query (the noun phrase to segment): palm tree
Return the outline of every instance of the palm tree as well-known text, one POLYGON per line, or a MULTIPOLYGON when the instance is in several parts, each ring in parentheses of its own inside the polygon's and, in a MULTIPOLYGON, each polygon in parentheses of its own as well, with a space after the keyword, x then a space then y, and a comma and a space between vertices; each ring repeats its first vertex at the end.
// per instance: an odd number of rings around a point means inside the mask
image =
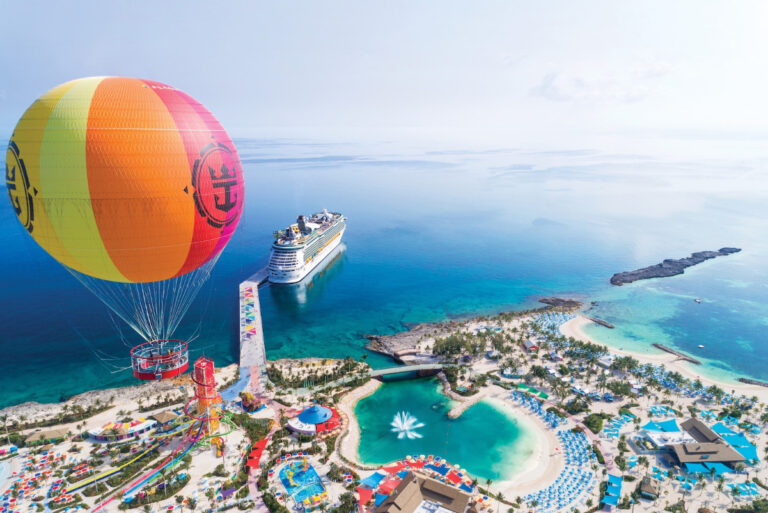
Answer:
POLYGON ((724 481, 725 481, 723 476, 719 476, 717 482, 716 488, 718 492, 722 494, 723 493, 724 485, 724 481))
POLYGON ((699 498, 703 492, 703 491, 706 486, 706 482, 705 482, 703 474, 699 473, 695 476, 697 477, 696 488, 700 489, 699 498))

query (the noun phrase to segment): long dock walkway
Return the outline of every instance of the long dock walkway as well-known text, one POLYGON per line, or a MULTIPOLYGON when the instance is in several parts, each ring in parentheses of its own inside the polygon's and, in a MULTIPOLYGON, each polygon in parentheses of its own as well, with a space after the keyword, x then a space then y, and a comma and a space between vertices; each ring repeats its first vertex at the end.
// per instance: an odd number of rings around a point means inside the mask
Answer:
POLYGON ((239 285, 240 303, 240 379, 248 382, 248 388, 251 393, 257 396, 263 394, 263 385, 266 380, 266 356, 258 290, 259 286, 267 281, 267 269, 263 268, 239 285))

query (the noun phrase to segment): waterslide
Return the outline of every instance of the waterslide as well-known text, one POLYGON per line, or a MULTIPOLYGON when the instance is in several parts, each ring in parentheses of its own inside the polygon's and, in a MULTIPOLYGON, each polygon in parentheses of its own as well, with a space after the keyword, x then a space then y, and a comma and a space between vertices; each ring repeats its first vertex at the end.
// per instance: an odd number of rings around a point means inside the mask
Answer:
POLYGON ((174 455, 184 446, 184 442, 159 465, 154 469, 132 484, 123 494, 123 498, 130 498, 134 492, 146 484, 157 478, 165 468, 172 468, 195 446, 203 427, 203 423, 200 423, 197 434, 193 437, 187 436, 185 442, 189 441, 190 443, 185 450, 173 459, 174 455))
MULTIPOLYGON (((62 493, 72 493, 88 486, 94 483, 110 477, 122 471, 124 468, 145 456, 160 445, 160 441, 157 441, 144 451, 126 463, 120 466, 105 472, 73 484, 71 487, 64 489, 62 493)), ((176 434, 179 428, 183 429, 193 423, 189 421, 189 423, 179 426, 172 431, 155 437, 158 440, 176 434)))
MULTIPOLYGON (((197 435, 191 436, 191 432, 194 426, 190 426, 186 434, 185 440, 169 455, 156 467, 149 472, 130 484, 128 489, 123 494, 123 496, 129 495, 144 484, 155 475, 161 472, 163 468, 169 466, 169 461, 172 465, 185 456, 188 451, 194 446, 197 438, 202 430, 203 424, 199 423, 197 435), (189 445, 178 458, 174 459, 174 457, 184 446, 186 442, 191 442, 189 445)), ((94 508, 94 513, 108 504, 118 496, 120 492, 117 492, 101 503, 94 508)))

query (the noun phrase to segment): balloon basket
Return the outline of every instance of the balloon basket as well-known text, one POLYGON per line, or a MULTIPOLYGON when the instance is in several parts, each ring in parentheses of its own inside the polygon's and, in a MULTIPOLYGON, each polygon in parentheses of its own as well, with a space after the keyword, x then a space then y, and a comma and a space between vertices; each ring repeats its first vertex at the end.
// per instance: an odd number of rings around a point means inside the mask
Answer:
POLYGON ((141 380, 159 380, 177 377, 188 369, 188 346, 186 342, 179 340, 165 339, 146 342, 134 347, 130 352, 133 376, 141 380))

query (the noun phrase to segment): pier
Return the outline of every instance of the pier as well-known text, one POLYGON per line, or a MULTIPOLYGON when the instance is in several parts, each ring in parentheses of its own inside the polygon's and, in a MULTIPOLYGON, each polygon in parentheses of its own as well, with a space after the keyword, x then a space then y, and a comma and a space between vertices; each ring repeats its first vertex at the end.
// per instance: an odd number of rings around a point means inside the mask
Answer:
POLYGON ((268 382, 267 371, 267 364, 258 290, 259 286, 267 282, 268 276, 266 267, 256 272, 239 286, 239 302, 240 356, 239 360, 240 368, 240 381, 247 382, 249 391, 255 395, 262 395, 264 384, 268 382))
POLYGON ((608 322, 598 318, 591 316, 589 316, 585 315, 586 318, 595 323, 610 329, 614 329, 616 327, 615 326, 608 322))
POLYGON ((680 352, 658 343, 654 343, 653 346, 661 350, 674 355, 680 359, 697 365, 701 365, 700 361, 692 357, 680 352))

